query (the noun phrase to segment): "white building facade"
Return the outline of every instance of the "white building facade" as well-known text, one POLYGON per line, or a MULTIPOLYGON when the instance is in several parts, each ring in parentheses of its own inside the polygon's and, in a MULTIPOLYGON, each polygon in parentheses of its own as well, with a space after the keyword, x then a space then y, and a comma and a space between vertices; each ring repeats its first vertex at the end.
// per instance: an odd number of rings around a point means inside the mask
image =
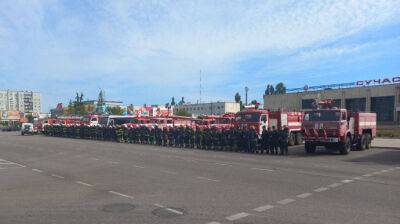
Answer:
POLYGON ((179 105, 175 105, 173 109, 174 113, 179 110, 184 110, 191 114, 193 115, 191 116, 208 115, 221 115, 227 113, 236 113, 240 111, 240 104, 235 102, 213 102, 209 103, 189 104, 179 105))
POLYGON ((37 92, 27 91, 16 91, 4 90, 0 90, 0 111, 18 111, 24 113, 29 113, 40 114, 41 112, 41 94, 37 92))

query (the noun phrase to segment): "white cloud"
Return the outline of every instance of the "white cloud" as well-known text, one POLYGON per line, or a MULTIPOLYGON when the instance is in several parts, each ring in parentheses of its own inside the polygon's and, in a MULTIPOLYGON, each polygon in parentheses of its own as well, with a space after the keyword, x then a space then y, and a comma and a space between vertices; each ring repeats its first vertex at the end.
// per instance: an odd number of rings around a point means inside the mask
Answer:
MULTIPOLYGON (((117 83, 129 81, 138 84, 150 83, 160 86, 169 85, 173 88, 181 85, 197 86, 198 72, 202 68, 211 85, 218 85, 231 78, 233 65, 255 55, 263 54, 286 55, 311 46, 320 46, 354 34, 363 30, 399 22, 400 2, 396 0, 390 1, 369 0, 357 1, 342 0, 332 1, 205 1, 118 1, 49 1, 0 1, 0 73, 4 70, 16 72, 26 77, 55 80, 94 79, 99 76, 111 82, 117 83)), ((301 56, 305 62, 327 54, 342 54, 356 49, 316 49, 301 56)))

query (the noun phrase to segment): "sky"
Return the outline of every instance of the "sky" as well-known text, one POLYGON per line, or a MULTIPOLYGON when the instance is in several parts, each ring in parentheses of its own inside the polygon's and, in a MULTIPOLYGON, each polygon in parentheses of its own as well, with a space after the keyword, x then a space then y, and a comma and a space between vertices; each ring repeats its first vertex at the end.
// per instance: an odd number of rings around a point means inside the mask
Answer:
POLYGON ((100 89, 104 89, 107 100, 122 100, 126 105, 165 104, 174 96, 178 100, 184 96, 186 102, 196 102, 200 97, 200 73, 202 78, 202 102, 233 101, 235 93, 239 92, 244 99, 244 87, 249 86, 249 100, 261 101, 266 85, 282 82, 289 88, 327 84, 344 83, 367 79, 400 76, 400 0, 317 0, 313 1, 277 0, 225 0, 212 1, 204 0, 142 0, 108 0, 1 0, 0 5, 0 89, 40 91, 42 95, 42 109, 47 111, 59 102, 66 104, 77 92, 83 92, 86 99, 96 99, 100 89))

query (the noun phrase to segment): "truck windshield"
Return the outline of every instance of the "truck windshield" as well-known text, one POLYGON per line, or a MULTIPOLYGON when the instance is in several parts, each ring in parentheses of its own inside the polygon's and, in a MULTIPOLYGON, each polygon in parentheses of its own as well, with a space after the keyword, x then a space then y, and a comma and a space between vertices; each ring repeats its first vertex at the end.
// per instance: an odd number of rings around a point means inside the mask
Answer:
POLYGON ((341 113, 338 111, 314 111, 307 113, 305 116, 305 120, 308 121, 339 121, 341 113))
POLYGON ((230 124, 230 122, 231 124, 230 119, 226 118, 218 118, 217 120, 216 118, 216 123, 219 124, 230 124))
POLYGON ((245 114, 240 114, 236 117, 236 121, 241 122, 259 122, 260 118, 260 115, 257 113, 247 113, 245 114))

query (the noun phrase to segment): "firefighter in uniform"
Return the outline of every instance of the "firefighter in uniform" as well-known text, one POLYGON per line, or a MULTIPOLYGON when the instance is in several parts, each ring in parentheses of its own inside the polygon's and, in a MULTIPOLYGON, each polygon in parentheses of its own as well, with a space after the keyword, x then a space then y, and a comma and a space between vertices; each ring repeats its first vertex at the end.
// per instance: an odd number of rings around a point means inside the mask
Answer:
POLYGON ((279 141, 280 153, 282 155, 288 155, 288 147, 289 133, 289 129, 286 127, 285 126, 283 130, 280 130, 280 139, 279 137, 280 143, 279 141))

